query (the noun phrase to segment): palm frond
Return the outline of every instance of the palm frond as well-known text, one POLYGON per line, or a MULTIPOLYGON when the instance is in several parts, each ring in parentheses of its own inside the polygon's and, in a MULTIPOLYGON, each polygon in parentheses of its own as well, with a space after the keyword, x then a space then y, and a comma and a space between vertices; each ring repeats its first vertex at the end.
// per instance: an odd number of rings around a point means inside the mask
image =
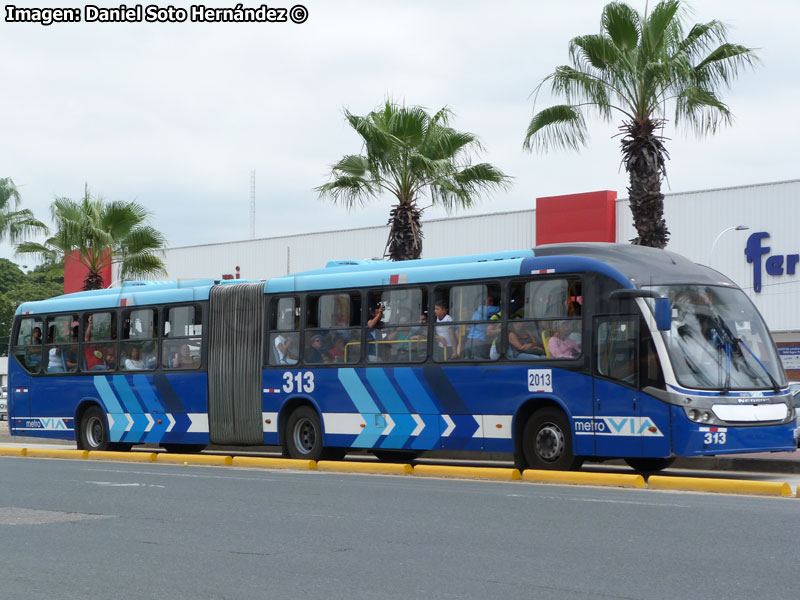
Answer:
POLYGON ((601 18, 602 28, 621 52, 628 52, 636 48, 640 39, 641 27, 640 17, 636 11, 626 4, 618 2, 612 2, 604 7, 601 18))
POLYGON ((524 145, 525 150, 546 150, 552 148, 557 148, 577 150, 586 143, 586 125, 584 117, 580 110, 574 106, 568 105, 557 105, 542 110, 533 117, 528 127, 524 145))

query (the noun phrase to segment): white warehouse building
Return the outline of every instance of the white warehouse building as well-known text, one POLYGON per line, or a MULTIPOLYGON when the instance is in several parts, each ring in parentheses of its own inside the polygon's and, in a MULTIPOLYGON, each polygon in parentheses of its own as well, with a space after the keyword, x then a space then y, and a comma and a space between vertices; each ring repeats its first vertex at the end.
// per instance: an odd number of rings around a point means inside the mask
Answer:
MULTIPOLYGON (((671 236, 668 249, 721 271, 745 290, 764 316, 778 344, 786 369, 800 369, 800 226, 800 180, 665 195, 665 217, 671 236)), ((170 248, 164 255, 170 279, 220 278, 238 273, 243 279, 268 278, 323 267, 328 260, 339 259, 370 258, 382 255, 388 235, 388 226, 374 227, 276 237, 217 244, 170 248)), ((424 221, 424 258, 530 248, 537 245, 536 227, 537 209, 424 221)), ((626 243, 635 236, 627 199, 617 199, 612 207, 616 241, 626 243)), ((579 231, 571 242, 581 240, 579 231)), ((795 371, 793 378, 800 377, 800 371, 795 371)))

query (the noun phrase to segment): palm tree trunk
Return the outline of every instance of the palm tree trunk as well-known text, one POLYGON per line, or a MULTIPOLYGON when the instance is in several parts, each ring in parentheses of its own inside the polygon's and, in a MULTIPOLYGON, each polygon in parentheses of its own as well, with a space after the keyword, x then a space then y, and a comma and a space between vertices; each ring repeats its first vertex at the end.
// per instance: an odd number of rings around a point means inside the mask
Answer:
POLYGON ((665 162, 668 156, 661 136, 655 135, 654 131, 663 124, 660 120, 648 120, 641 123, 626 123, 620 128, 627 134, 622 141, 623 161, 630 176, 629 202, 637 237, 630 241, 634 244, 665 249, 670 235, 663 217, 663 204, 664 196, 661 192, 661 182, 665 172, 665 162))
POLYGON ((414 203, 401 203, 393 207, 390 213, 390 218, 388 222, 391 228, 385 253, 391 260, 396 261, 412 260, 420 258, 422 253, 422 240, 423 236, 420 221, 422 211, 418 209, 414 203))
POLYGON ((83 291, 99 289, 104 289, 104 281, 102 276, 99 272, 90 270, 84 281, 83 291))

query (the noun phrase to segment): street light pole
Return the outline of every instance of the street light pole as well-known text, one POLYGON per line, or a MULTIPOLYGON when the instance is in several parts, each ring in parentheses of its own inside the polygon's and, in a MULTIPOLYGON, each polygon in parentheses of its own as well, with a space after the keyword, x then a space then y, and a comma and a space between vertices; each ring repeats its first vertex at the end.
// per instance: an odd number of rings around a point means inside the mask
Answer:
POLYGON ((708 265, 711 266, 711 259, 713 255, 714 250, 717 244, 720 239, 726 232, 734 230, 738 231, 749 230, 749 226, 743 225, 729 227, 721 231, 716 237, 712 244, 708 259, 708 265))

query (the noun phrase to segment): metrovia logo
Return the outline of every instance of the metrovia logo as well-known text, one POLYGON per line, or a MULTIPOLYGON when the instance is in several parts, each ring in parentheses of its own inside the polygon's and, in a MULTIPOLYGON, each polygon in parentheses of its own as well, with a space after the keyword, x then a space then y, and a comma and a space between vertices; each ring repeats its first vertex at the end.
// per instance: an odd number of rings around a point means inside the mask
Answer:
POLYGON ((590 434, 612 436, 634 436, 663 437, 663 434, 649 417, 624 417, 620 416, 596 417, 574 417, 576 435, 590 434))
MULTIPOLYGON (((748 263, 753 263, 753 291, 760 294, 762 286, 762 256, 770 253, 771 247, 762 245, 762 241, 767 240, 771 235, 767 232, 757 232, 749 235, 744 252, 748 263)), ((796 274, 796 267, 800 259, 800 254, 775 254, 768 257, 765 262, 765 270, 770 276, 792 275, 796 274)))

